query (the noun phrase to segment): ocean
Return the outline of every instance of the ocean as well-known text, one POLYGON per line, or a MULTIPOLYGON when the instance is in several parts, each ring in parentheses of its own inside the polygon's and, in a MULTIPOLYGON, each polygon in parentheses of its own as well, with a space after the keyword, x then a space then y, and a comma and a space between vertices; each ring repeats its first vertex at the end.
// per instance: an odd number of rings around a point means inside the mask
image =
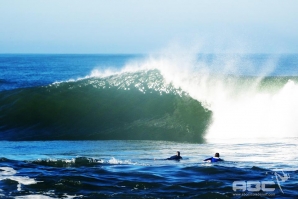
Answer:
POLYGON ((294 54, 195 54, 182 52, 149 55, 97 54, 92 55, 60 54, 0 54, 0 198, 249 198, 298 198, 298 157, 297 153, 298 135, 298 55, 294 54), (213 156, 217 151, 224 161, 213 163, 202 161, 213 156), (182 159, 178 161, 165 159, 175 155, 177 151, 181 152, 182 159))

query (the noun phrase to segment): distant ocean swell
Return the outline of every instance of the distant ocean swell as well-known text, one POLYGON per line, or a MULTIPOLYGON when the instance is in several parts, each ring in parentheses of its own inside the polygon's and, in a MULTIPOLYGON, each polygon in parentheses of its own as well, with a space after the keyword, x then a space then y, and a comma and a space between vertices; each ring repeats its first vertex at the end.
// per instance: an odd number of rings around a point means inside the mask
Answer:
POLYGON ((174 88, 171 84, 166 84, 162 75, 158 70, 144 70, 136 72, 128 72, 106 77, 92 77, 74 81, 55 83, 47 86, 41 87, 22 88, 1 92, 0 103, 0 133, 0 140, 94 140, 117 139, 165 140, 195 142, 203 142, 205 133, 211 118, 211 112, 202 106, 200 102, 192 98, 186 93, 179 89, 174 88))

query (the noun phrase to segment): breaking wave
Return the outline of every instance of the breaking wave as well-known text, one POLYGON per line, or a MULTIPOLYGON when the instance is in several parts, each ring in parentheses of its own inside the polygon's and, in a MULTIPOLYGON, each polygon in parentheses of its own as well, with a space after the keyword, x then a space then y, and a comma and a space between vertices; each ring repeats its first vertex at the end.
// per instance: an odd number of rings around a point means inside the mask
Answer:
POLYGON ((93 70, 90 76, 80 79, 54 83, 47 86, 15 89, 1 92, 0 101, 0 139, 5 140, 105 140, 109 139, 122 140, 164 140, 202 143, 206 138, 257 137, 296 137, 298 132, 298 124, 295 119, 298 114, 298 81, 297 74, 282 76, 274 75, 274 66, 277 59, 269 59, 259 64, 237 57, 220 56, 219 58, 206 56, 199 59, 195 56, 181 53, 179 55, 173 54, 165 56, 155 56, 129 63, 121 69, 93 70))
POLYGON ((180 89, 176 89, 171 85, 165 83, 163 78, 159 71, 155 70, 146 70, 137 72, 125 73, 104 77, 92 77, 81 80, 57 83, 44 87, 38 87, 6 91, 2 92, 0 101, 1 107, 0 135, 2 140, 73 140, 136 139, 167 140, 178 141, 201 142, 210 118, 211 112, 204 108, 201 103, 191 97, 180 89))

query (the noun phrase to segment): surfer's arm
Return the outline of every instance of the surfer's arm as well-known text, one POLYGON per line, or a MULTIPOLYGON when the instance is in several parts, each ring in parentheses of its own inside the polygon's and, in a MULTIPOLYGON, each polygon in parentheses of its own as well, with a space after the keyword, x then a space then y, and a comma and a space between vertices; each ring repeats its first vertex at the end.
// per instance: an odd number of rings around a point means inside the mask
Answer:
POLYGON ((210 158, 208 158, 202 161, 211 161, 212 157, 210 158))

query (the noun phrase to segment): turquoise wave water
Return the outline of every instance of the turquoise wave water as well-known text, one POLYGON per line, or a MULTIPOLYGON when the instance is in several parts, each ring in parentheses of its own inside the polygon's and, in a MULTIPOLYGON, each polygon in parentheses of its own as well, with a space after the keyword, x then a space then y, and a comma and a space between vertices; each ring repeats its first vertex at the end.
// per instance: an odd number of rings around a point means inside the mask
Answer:
POLYGON ((164 83, 163 76, 156 70, 151 70, 132 73, 125 73, 104 78, 93 77, 75 81, 56 83, 48 86, 40 87, 25 88, 2 92, 0 100, 1 111, 0 115, 1 119, 0 123, 1 139, 4 140, 97 140, 113 139, 164 140, 196 142, 202 142, 204 133, 210 120, 211 112, 204 108, 201 103, 195 100, 182 91, 164 83))

